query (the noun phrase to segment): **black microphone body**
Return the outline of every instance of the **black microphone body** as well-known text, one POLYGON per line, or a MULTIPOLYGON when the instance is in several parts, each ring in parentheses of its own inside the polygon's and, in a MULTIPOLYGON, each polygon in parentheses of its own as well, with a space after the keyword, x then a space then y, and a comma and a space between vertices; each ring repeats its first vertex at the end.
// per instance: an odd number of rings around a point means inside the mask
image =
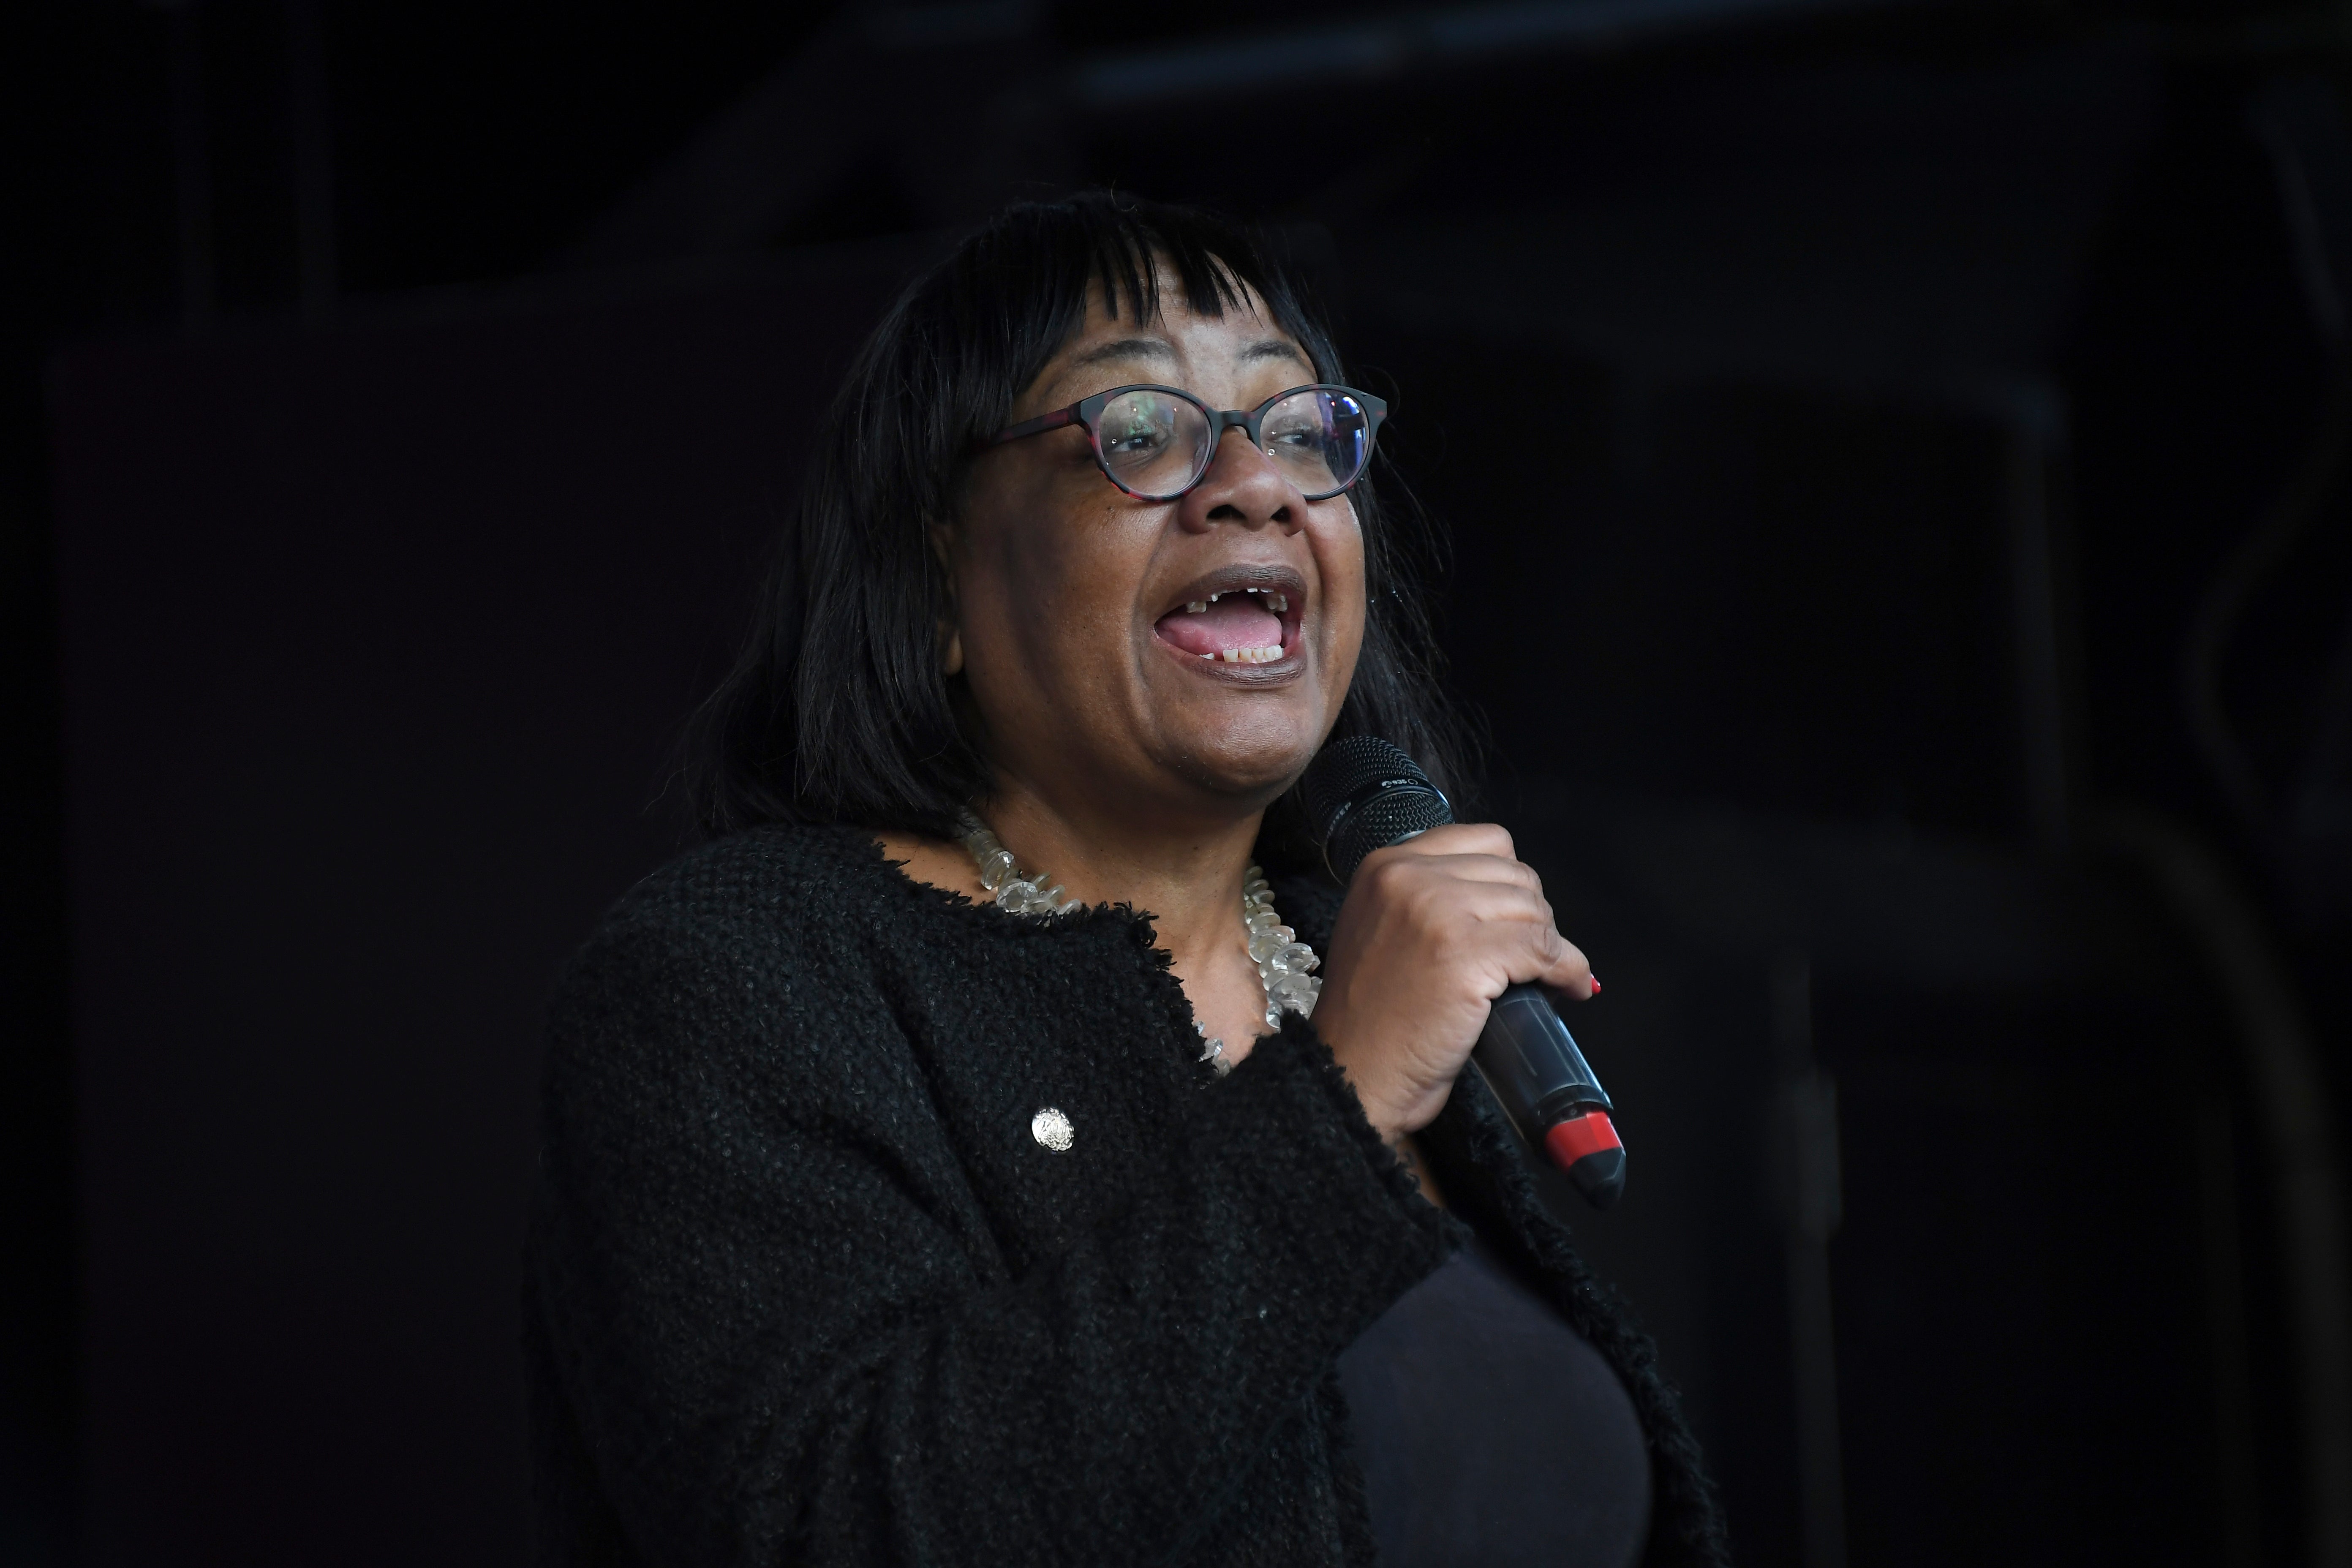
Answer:
MULTIPOLYGON (((1612 1121, 1613 1107, 1547 994, 1536 984, 1512 984, 1495 1002, 1471 1059, 1521 1135, 1567 1172, 1580 1193, 1597 1208, 1610 1208, 1623 1191, 1625 1154, 1612 1121)), ((1454 820, 1449 802, 1410 757, 1386 741, 1362 735, 1328 745, 1311 765, 1301 784, 1309 820, 1324 846, 1326 863, 1344 887, 1368 854, 1454 820)))

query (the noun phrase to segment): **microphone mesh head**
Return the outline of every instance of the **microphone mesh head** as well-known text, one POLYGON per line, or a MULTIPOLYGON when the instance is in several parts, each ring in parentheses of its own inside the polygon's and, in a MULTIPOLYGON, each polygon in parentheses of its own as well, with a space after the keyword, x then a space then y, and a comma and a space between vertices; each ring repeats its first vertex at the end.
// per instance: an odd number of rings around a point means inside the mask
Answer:
POLYGON ((1398 748, 1379 737, 1357 736, 1328 745, 1317 756, 1301 783, 1302 798, 1312 830, 1324 843, 1327 864, 1342 885, 1349 880, 1366 855, 1454 819, 1448 802, 1412 759, 1398 748))

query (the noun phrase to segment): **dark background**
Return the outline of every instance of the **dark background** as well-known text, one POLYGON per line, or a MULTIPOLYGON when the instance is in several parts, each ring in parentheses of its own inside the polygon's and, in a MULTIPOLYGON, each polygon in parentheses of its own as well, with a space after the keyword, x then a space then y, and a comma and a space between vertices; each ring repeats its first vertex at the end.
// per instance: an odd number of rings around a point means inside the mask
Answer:
POLYGON ((435 0, 87 0, 11 11, 5 367, 5 1059, 0 1059, 0 1563, 518 1563, 529 1551, 515 1299, 539 1006, 556 965, 611 899, 689 837, 670 778, 678 724, 729 649, 811 413, 907 272, 1003 200, 1092 182, 1214 204, 1275 226, 1331 294, 1358 378, 1391 397, 1394 467, 1454 532, 1443 633, 1457 688, 1493 724, 1490 796, 1610 986, 1578 1028, 1620 1102, 1634 1163, 1624 1208, 1570 1216, 1654 1327, 1720 1473, 1746 1563, 2352 1563, 2352 1316, 2344 1162, 2352 921, 2352 536, 2344 345, 2352 292, 2352 15, 2340 6, 1726 0, 1117 8, 1022 3, 603 10, 435 0))

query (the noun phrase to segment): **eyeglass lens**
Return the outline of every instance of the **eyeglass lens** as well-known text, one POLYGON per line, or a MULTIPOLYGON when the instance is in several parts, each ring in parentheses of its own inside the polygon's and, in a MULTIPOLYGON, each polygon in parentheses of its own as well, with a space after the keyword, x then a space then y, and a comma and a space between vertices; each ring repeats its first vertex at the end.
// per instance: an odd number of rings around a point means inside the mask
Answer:
MULTIPOLYGON (((1200 405, 1166 393, 1144 389, 1123 393, 1106 405, 1097 421, 1097 447, 1113 478, 1130 493, 1151 499, 1170 499, 1191 489, 1206 470, 1214 455, 1209 419, 1200 405)), ((1310 388, 1287 395, 1267 408, 1260 423, 1264 452, 1308 499, 1321 499, 1345 489, 1359 477, 1370 455, 1372 434, 1370 416, 1359 400, 1343 393, 1310 388)))
POLYGON ((1105 465, 1120 486, 1139 496, 1159 499, 1181 493, 1205 470, 1210 455, 1209 423, 1202 410, 1187 400, 1147 389, 1125 392, 1107 404, 1097 420, 1097 444, 1105 465))

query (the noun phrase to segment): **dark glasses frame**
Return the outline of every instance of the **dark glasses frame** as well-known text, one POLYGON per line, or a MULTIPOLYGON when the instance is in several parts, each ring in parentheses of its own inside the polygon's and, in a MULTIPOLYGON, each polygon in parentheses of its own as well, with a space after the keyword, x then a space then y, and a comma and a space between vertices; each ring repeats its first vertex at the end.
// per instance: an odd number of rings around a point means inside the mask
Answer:
POLYGON ((1362 464, 1346 482, 1333 489, 1301 496, 1310 502, 1332 498, 1352 488, 1368 469, 1388 407, 1383 398, 1339 384, 1307 384, 1277 393, 1251 411, 1211 409, 1201 398, 1184 389, 1156 384, 1130 384, 1097 393, 1063 408, 1013 426, 974 444, 975 452, 1074 424, 1086 429, 1097 467, 1108 480, 1129 496, 1140 500, 1163 500, 1179 499, 1205 480, 1227 429, 1243 428, 1255 449, 1264 452, 1262 421, 1275 405, 1303 392, 1339 393, 1356 400, 1366 411, 1369 426, 1362 464), (1157 495, 1133 489, 1118 479, 1103 451, 1097 422, 1105 407, 1114 399, 1133 392, 1164 393, 1191 404, 1203 415, 1211 427, 1205 458, 1189 483, 1170 494, 1157 495))

